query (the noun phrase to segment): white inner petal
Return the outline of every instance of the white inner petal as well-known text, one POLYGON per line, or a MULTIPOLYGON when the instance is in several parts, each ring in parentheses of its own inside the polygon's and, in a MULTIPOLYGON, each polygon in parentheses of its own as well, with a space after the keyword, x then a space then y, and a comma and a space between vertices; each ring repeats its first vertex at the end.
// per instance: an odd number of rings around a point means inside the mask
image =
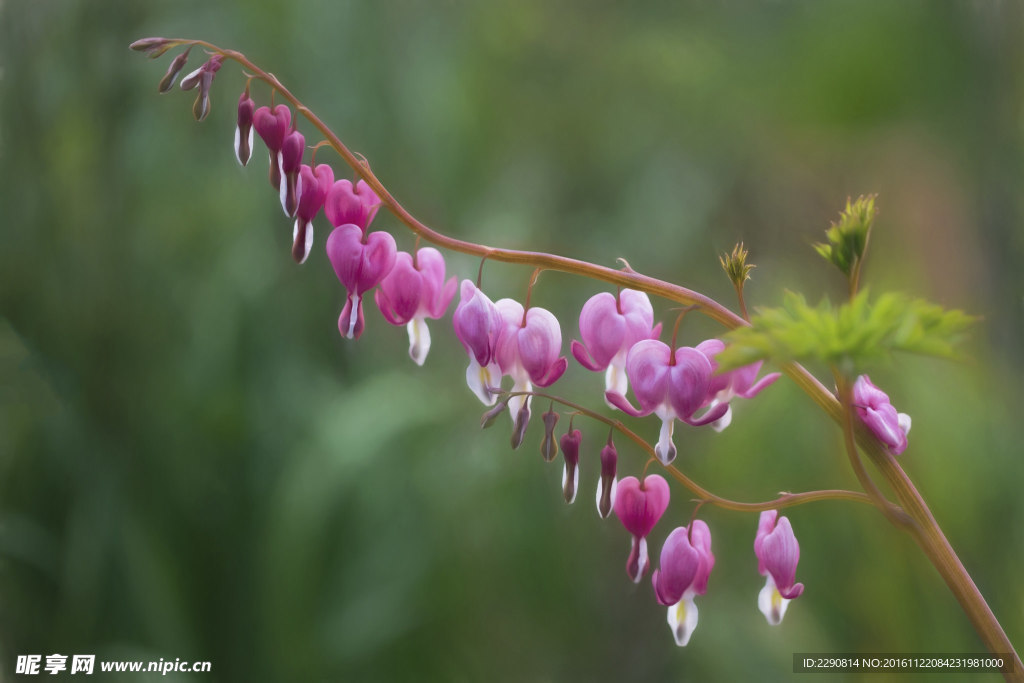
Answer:
POLYGON ((490 406, 494 405, 496 401, 496 397, 487 390, 487 386, 495 386, 495 382, 492 379, 492 370, 497 368, 495 363, 482 368, 472 355, 470 361, 466 374, 467 384, 472 391, 481 401, 485 405, 490 406))
POLYGON ((770 625, 778 625, 782 621, 790 600, 783 598, 779 592, 770 573, 767 578, 766 583, 759 593, 758 598, 758 607, 770 625))
MULTIPOLYGON (((628 390, 628 378, 625 372, 624 365, 624 358, 621 363, 617 355, 609 365, 606 371, 605 384, 606 382, 606 391, 616 393, 625 396, 628 390)), ((609 406, 614 407, 606 400, 609 406)))
MULTIPOLYGON (((717 432, 721 432, 731 424, 732 418, 732 414, 731 405, 729 405, 725 413, 717 420, 711 424, 712 428, 717 432)), ((716 400, 710 404, 708 409, 710 410, 715 408, 719 402, 716 400)))
POLYGON ((409 350, 410 356, 418 366, 422 366, 424 363, 429 351, 431 343, 430 333, 425 318, 417 316, 407 323, 407 328, 410 344, 409 350))
MULTIPOLYGON (((570 499, 567 500, 567 504, 572 504, 575 500, 578 489, 579 468, 578 466, 573 469, 573 481, 571 495, 570 499)), ((568 477, 568 466, 563 465, 562 486, 564 492, 568 477)))
POLYGON ((357 294, 350 294, 349 298, 350 306, 350 316, 348 329, 345 337, 350 339, 354 338, 354 331, 358 321, 358 317, 360 298, 357 294))
POLYGON ((668 464, 673 461, 676 455, 676 449, 672 440, 674 429, 674 417, 663 418, 658 441, 655 448, 655 452, 660 461, 664 464, 668 464))
POLYGON ((667 620, 677 645, 682 647, 687 645, 698 621, 698 611, 693 599, 693 595, 688 591, 679 602, 668 608, 667 620))

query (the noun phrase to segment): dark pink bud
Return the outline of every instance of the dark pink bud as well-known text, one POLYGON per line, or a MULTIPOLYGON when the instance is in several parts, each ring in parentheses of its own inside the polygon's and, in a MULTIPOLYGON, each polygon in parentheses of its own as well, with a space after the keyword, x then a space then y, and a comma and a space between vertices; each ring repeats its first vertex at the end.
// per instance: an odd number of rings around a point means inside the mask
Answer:
POLYGON ((307 165, 302 165, 300 169, 300 179, 298 185, 300 189, 300 194, 293 233, 293 242, 292 255, 294 260, 301 265, 306 260, 310 251, 313 241, 313 220, 322 207, 328 189, 333 183, 333 170, 327 164, 318 164, 315 171, 307 165))
POLYGON ((253 140, 253 124, 255 105, 249 95, 248 86, 241 95, 238 102, 237 119, 234 144, 236 157, 241 165, 245 166, 251 157, 253 140))
POLYGON ((574 429, 561 437, 560 444, 564 461, 562 484, 564 498, 568 504, 574 502, 578 486, 579 469, 578 471, 579 453, 582 437, 580 429, 574 429))
POLYGON ((287 134, 282 144, 280 159, 282 181, 280 185, 280 196, 282 208, 287 216, 294 217, 298 207, 300 187, 299 188, 300 172, 305 145, 304 136, 295 129, 287 134))
POLYGON ((506 400, 498 401, 494 406, 484 413, 481 419, 481 428, 484 429, 491 427, 497 419, 499 415, 507 409, 507 398, 506 400))
POLYGON ((164 76, 161 80, 158 87, 158 93, 164 93, 169 92, 173 86, 175 80, 187 61, 189 52, 191 48, 190 46, 188 49, 174 58, 164 76))
POLYGON ((611 513, 615 502, 617 486, 616 474, 617 470, 617 453, 610 434, 607 444, 602 448, 600 456, 601 464, 601 474, 597 492, 597 508, 601 518, 607 518, 611 513))
POLYGON ((281 152, 285 137, 291 126, 291 111, 285 104, 278 104, 272 109, 266 106, 256 109, 253 116, 253 123, 255 131, 264 141, 268 149, 270 158, 269 171, 269 181, 274 189, 279 189, 281 184, 281 152))
POLYGON ((542 456, 546 462, 550 462, 554 459, 558 452, 558 447, 554 435, 555 428, 559 419, 559 414, 551 409, 550 409, 542 415, 545 428, 544 436, 540 448, 542 456))

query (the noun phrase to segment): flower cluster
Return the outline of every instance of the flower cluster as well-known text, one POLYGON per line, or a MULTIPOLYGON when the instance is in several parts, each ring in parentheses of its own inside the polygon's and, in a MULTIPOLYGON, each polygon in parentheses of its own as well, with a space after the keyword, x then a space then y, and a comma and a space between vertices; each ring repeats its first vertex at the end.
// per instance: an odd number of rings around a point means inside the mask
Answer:
MULTIPOLYGON (((346 339, 359 339, 366 325, 363 302, 368 292, 387 323, 407 328, 410 358, 423 366, 432 344, 426 319, 442 319, 459 289, 459 300, 452 318, 454 335, 467 354, 466 384, 488 410, 482 423, 487 427, 507 408, 512 419, 512 447, 523 444, 537 390, 556 384, 569 368, 558 318, 551 311, 509 298, 492 300, 477 281, 447 276, 444 256, 432 246, 401 252, 392 233, 370 229, 383 202, 373 188, 381 189, 371 173, 356 181, 337 177, 330 165, 306 158, 306 139, 290 106, 281 103, 256 106, 248 82, 238 100, 234 145, 236 158, 243 167, 252 159, 255 135, 263 141, 268 154, 268 177, 286 216, 293 221, 291 255, 299 265, 308 261, 314 242, 314 221, 322 214, 332 228, 325 242, 326 255, 345 293, 338 331, 346 339), (502 388, 504 377, 510 377, 510 388, 502 388)), ((732 399, 751 399, 779 378, 779 372, 760 376, 762 362, 720 372, 718 358, 727 344, 713 338, 688 347, 660 341, 662 327, 646 292, 624 289, 594 294, 582 305, 578 318, 579 339, 570 341, 571 356, 586 370, 604 373, 604 391, 594 391, 610 408, 639 419, 653 414, 662 422, 653 455, 666 468, 676 459, 675 422, 724 430, 733 421, 732 399)), ((632 582, 640 583, 651 569, 647 540, 670 505, 670 487, 658 474, 618 477, 619 454, 612 437, 616 428, 625 431, 620 422, 598 418, 614 427, 600 450, 595 502, 602 519, 614 512, 632 538, 625 569, 632 582)), ((677 645, 687 645, 699 621, 695 597, 705 594, 715 562, 709 525, 695 517, 688 525, 675 528, 665 537, 651 578, 655 600, 668 609, 668 622, 677 645)), ((775 510, 762 512, 753 544, 759 572, 766 579, 756 603, 770 625, 780 624, 791 601, 802 594, 804 585, 795 581, 800 550, 790 522, 775 510)), ((852 406, 866 427, 895 456, 905 450, 911 421, 864 375, 853 385, 852 406)), ((567 504, 575 501, 579 486, 583 433, 572 425, 559 439, 554 433, 559 417, 554 398, 544 415, 543 459, 551 462, 560 451, 563 457, 562 492, 567 504)), ((210 111, 210 88, 225 56, 216 53, 180 81, 182 90, 198 89, 193 109, 196 119, 204 119, 210 111)), ((742 282, 750 276, 745 251, 738 247, 724 264, 742 299, 742 282)), ((168 92, 187 61, 190 47, 175 58, 158 88, 168 92)), ((175 41, 148 38, 132 46, 155 57, 167 51, 175 41)), ((572 414, 597 415, 583 409, 572 414)))

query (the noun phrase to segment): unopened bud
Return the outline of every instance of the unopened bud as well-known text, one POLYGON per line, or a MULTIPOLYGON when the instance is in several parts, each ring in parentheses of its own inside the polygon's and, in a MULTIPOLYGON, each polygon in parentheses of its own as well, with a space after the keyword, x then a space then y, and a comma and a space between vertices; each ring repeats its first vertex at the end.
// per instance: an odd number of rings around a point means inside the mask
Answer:
POLYGON ((294 130, 286 135, 282 145, 280 160, 282 178, 279 188, 282 207, 286 215, 290 217, 294 216, 297 211, 300 191, 299 180, 303 154, 305 149, 305 138, 298 130, 294 130))
POLYGON ((189 52, 191 49, 191 45, 188 49, 175 57, 164 76, 159 83, 158 90, 159 93, 168 93, 172 88, 175 80, 187 61, 189 52))
POLYGON ((149 57, 154 59, 162 55, 176 44, 174 42, 164 38, 156 37, 151 37, 138 40, 130 44, 130 49, 146 53, 149 57))
POLYGON ((741 290, 745 281, 750 278, 750 271, 756 266, 745 262, 749 253, 744 247, 743 243, 741 242, 734 246, 732 253, 728 255, 722 254, 719 258, 721 266, 735 287, 741 290))
POLYGON ((522 444, 531 415, 529 405, 529 401, 523 401, 522 405, 515 418, 511 440, 511 445, 513 449, 517 449, 522 444))
POLYGON ((562 484, 564 498, 568 504, 572 504, 575 500, 578 484, 579 472, 578 468, 579 456, 582 435, 579 429, 574 429, 561 437, 560 444, 564 461, 562 484))
POLYGON ((826 232, 827 243, 818 243, 813 245, 819 254, 838 268, 845 274, 850 276, 863 258, 868 243, 870 232, 877 214, 875 203, 875 195, 860 196, 854 201, 847 200, 845 209, 841 212, 839 221, 833 223, 826 232))
POLYGON ((253 121, 255 105, 249 94, 248 84, 245 90, 239 98, 235 136, 235 147, 236 157, 241 165, 245 166, 251 157, 254 131, 253 121))
POLYGON ((484 413, 481 419, 481 428, 484 429, 491 427, 500 415, 506 410, 508 403, 508 398, 498 401, 494 406, 484 413))
POLYGON ((559 418, 559 414, 551 409, 542 415, 545 428, 544 436, 540 447, 540 451, 545 461, 550 462, 554 459, 558 452, 558 447, 554 437, 554 430, 559 418))
POLYGON ((607 444, 602 448, 600 456, 601 462, 601 474, 597 492, 597 507, 599 514, 602 518, 607 518, 613 509, 617 484, 616 476, 617 470, 617 453, 610 434, 607 444))

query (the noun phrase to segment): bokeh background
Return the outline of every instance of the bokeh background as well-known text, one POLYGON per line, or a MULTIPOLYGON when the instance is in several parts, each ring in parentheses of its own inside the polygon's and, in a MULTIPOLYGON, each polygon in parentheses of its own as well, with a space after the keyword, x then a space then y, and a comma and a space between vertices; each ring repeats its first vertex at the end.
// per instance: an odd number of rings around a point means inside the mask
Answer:
MULTIPOLYGON (((355 150, 414 214, 451 235, 488 244, 557 252, 612 266, 622 256, 636 269, 733 301, 716 256, 743 239, 757 266, 747 292, 751 305, 775 305, 787 288, 839 300, 844 286, 810 249, 850 195, 877 192, 881 209, 865 279, 875 291, 897 288, 982 316, 959 364, 902 356, 868 370, 915 423, 903 460, 1014 643, 1024 647, 1024 428, 1020 405, 1024 311, 1022 7, 1016 2, 831 1, 727 3, 287 2, 2 0, 0 16, 0 680, 10 680, 17 654, 94 653, 101 659, 210 660, 213 674, 167 676, 164 680, 268 681, 789 680, 792 652, 976 652, 984 650, 958 606, 917 547, 866 506, 827 502, 788 511, 803 551, 797 577, 807 585, 779 628, 769 628, 755 606, 762 580, 751 549, 757 517, 704 507, 718 560, 691 645, 676 649, 648 583, 634 587, 623 573, 630 539, 615 519, 599 521, 592 502, 603 430, 585 422, 581 493, 571 508, 560 497, 561 466, 541 462, 539 419, 519 451, 509 450, 507 423, 480 431, 481 406, 463 383, 466 358, 446 319, 433 324, 434 346, 422 370, 407 359, 405 334, 367 307, 367 333, 356 343, 339 339, 335 321, 344 297, 322 250, 327 224, 319 217, 314 253, 302 268, 289 260, 291 228, 267 182, 263 148, 245 170, 232 158, 233 109, 245 77, 230 63, 216 77, 212 115, 200 125, 191 120, 191 93, 155 93, 170 55, 154 63, 126 46, 149 34, 202 38, 240 50, 277 75, 355 150)), ((740 406, 728 431, 678 430, 679 466, 713 491, 741 500, 766 500, 778 491, 855 486, 835 427, 786 380, 740 406)), ((561 318, 567 352, 581 304, 603 285, 546 272, 533 297, 561 318)), ((529 270, 489 263, 483 277, 491 298, 524 296, 529 270)), ((557 391, 599 408, 602 379, 573 364, 557 391)), ((694 504, 678 489, 651 541, 654 555, 671 527, 688 523, 694 504)), ((719 332, 691 315, 681 334, 689 345, 719 332)), ((623 442, 619 472, 637 474, 644 458, 623 442)), ((414 241, 392 216, 375 221, 409 250, 414 241)), ((450 272, 472 278, 478 262, 451 254, 450 272)), ((654 441, 657 421, 633 423, 654 441)), ((657 301, 658 319, 673 318, 668 302, 657 301)))

